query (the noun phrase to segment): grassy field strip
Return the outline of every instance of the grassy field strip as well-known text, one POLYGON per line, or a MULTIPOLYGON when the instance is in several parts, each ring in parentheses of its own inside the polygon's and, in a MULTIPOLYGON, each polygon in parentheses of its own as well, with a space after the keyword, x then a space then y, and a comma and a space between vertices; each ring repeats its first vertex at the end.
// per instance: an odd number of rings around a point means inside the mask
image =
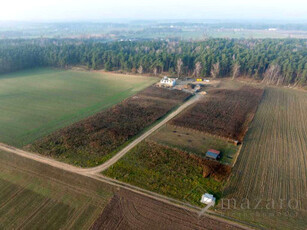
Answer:
MULTIPOLYGON (((301 229, 302 225, 307 223, 302 220, 307 217, 307 123, 306 119, 307 109, 307 94, 303 92, 285 89, 271 88, 267 88, 261 103, 246 137, 240 154, 234 169, 234 175, 231 179, 228 187, 224 192, 230 198, 240 199, 247 198, 253 203, 260 199, 273 200, 277 202, 281 199, 288 201, 292 199, 298 199, 300 210, 297 215, 296 223, 292 229, 301 229)), ((250 212, 249 218, 253 218, 256 223, 261 223, 267 226, 271 226, 269 218, 257 218, 256 212, 250 212)), ((286 229, 292 221, 288 222, 282 220, 289 219, 284 214, 277 218, 280 222, 277 226, 286 229)), ((273 210, 272 213, 295 212, 284 207, 280 210, 273 210)), ((227 214, 230 215, 239 215, 239 211, 234 211, 227 214)))
POLYGON ((230 142, 230 139, 226 140, 215 135, 208 134, 200 131, 183 127, 167 124, 147 138, 160 144, 167 145, 171 147, 182 149, 184 151, 204 157, 208 149, 216 149, 222 152, 222 156, 220 160, 221 163, 230 165, 232 166, 237 155, 239 151, 239 147, 230 142))
POLYGON ((0 108, 1 112, 0 117, 0 141, 12 145, 20 147, 28 144, 39 138, 48 134, 56 130, 100 111, 120 102, 157 81, 157 78, 116 74, 112 73, 81 71, 50 69, 35 69, 8 74, 0 75, 0 108))

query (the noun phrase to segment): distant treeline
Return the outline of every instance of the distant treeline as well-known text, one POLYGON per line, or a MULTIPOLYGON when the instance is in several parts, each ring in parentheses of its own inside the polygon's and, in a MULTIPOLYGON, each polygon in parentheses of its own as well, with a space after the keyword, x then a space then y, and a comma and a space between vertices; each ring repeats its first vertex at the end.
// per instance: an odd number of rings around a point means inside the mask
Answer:
POLYGON ((6 73, 34 67, 65 67, 79 65, 84 65, 92 69, 104 69, 108 71, 119 70, 131 72, 161 74, 165 72, 171 75, 181 77, 189 76, 200 77, 212 77, 216 78, 246 76, 272 84, 296 84, 300 85, 307 84, 307 41, 303 39, 273 39, 253 40, 209 39, 201 42, 181 41, 132 41, 101 42, 96 40, 50 39, 35 39, 31 40, 0 40, 0 73, 6 73))

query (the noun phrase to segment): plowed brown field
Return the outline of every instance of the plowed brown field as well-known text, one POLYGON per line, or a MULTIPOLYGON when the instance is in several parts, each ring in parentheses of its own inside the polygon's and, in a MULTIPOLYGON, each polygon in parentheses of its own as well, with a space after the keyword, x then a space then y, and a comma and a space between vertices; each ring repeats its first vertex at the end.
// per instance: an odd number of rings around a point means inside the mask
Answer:
POLYGON ((281 229, 306 229, 307 223, 307 93, 302 91, 298 91, 287 89, 273 88, 269 88, 265 90, 264 96, 245 139, 241 152, 233 170, 233 175, 224 194, 229 198, 235 199, 238 207, 244 201, 249 200, 250 206, 250 210, 228 210, 227 213, 232 216, 257 223, 268 228, 281 229), (268 202, 275 202, 275 207, 272 207, 272 203, 267 206, 268 202), (291 202, 290 207, 287 202, 291 202))
POLYGON ((193 230, 208 229, 222 230, 227 229, 229 230, 234 229, 242 229, 226 222, 221 222, 206 216, 198 217, 197 213, 191 213, 187 211, 143 196, 126 190, 120 190, 113 198, 104 210, 100 217, 95 222, 91 229, 94 230, 108 229, 117 230, 142 229, 150 230, 163 229, 176 229, 178 230, 189 229, 193 230))

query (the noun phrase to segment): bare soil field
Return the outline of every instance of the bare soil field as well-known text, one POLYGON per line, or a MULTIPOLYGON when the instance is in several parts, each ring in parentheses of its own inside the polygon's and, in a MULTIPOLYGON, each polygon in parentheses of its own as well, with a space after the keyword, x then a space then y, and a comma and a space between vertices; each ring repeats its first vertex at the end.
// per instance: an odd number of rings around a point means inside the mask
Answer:
POLYGON ((152 86, 114 106, 93 116, 62 129, 36 142, 30 146, 30 149, 41 154, 54 157, 65 162, 85 167, 89 167, 98 165, 109 159, 113 152, 143 130, 165 115, 171 110, 177 106, 190 96, 190 94, 176 90, 169 90, 152 86))
POLYGON ((244 140, 243 146, 237 162, 233 170, 233 175, 224 193, 227 198, 236 200, 237 208, 232 207, 228 210, 220 210, 231 216, 246 221, 252 222, 266 228, 275 229, 306 229, 307 223, 307 108, 307 96, 306 92, 296 90, 277 88, 266 88, 263 98, 249 130, 244 140), (247 198, 250 204, 250 208, 240 209, 240 203, 245 202, 247 198), (272 202, 276 203, 272 208, 272 202))
POLYGON ((13 154, 0 151, 0 229, 84 229, 88 229, 94 222, 108 203, 112 197, 114 188, 108 185, 92 179, 71 173, 27 159, 18 156, 13 154))
POLYGON ((251 121, 263 94, 263 89, 256 88, 249 86, 244 86, 237 90, 219 89, 211 90, 208 96, 203 101, 199 102, 180 116, 179 116, 170 123, 176 126, 180 126, 194 129, 234 140, 242 141, 250 121, 251 121))
POLYGON ((120 190, 113 198, 104 210, 100 217, 96 221, 91 228, 92 230, 109 229, 119 230, 138 229, 176 229, 180 230, 187 229, 213 229, 217 230, 222 229, 242 229, 225 222, 220 222, 209 217, 205 216, 200 217, 195 213, 188 212, 179 208, 151 199, 145 197, 126 190, 120 190))

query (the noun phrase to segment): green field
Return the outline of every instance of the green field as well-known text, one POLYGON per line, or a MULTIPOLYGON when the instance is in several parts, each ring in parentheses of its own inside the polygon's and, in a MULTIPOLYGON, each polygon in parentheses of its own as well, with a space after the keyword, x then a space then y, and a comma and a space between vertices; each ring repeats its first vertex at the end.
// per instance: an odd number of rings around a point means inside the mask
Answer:
POLYGON ((21 147, 33 142, 33 141, 54 131, 111 106, 119 102, 143 89, 157 81, 156 78, 126 75, 122 75, 111 73, 67 70, 44 69, 31 70, 8 74, 0 75, 0 142, 21 147))
POLYGON ((221 156, 220 162, 224 164, 233 165, 239 147, 222 139, 196 131, 189 129, 184 128, 171 125, 166 125, 149 137, 149 139, 164 145, 166 145, 184 150, 202 157, 206 157, 206 152, 210 149, 215 149, 221 152, 222 158, 221 156))
POLYGON ((113 188, 101 182, 88 178, 60 170, 56 168, 23 158, 13 154, 0 151, 0 229, 89 229, 102 212, 105 207, 113 196, 113 188))
POLYGON ((229 216, 261 226, 267 229, 306 229, 307 223, 307 108, 307 93, 303 91, 287 89, 277 88, 272 87, 265 90, 264 96, 248 132, 244 140, 241 152, 235 165, 232 176, 224 193, 227 198, 236 200, 237 208, 233 206, 228 210, 222 209, 220 211, 229 216), (248 199, 250 205, 248 209, 246 205, 248 199), (244 203, 243 209, 239 206, 244 203), (271 206, 274 201, 275 205, 271 206))
POLYGON ((186 202, 196 205, 202 205, 200 202, 201 195, 205 192, 209 192, 218 198, 220 197, 224 182, 217 181, 210 177, 208 178, 203 178, 202 173, 202 166, 200 166, 197 160, 178 150, 160 145, 150 141, 143 141, 129 152, 120 160, 102 173, 105 175, 124 182, 158 193, 186 202))

